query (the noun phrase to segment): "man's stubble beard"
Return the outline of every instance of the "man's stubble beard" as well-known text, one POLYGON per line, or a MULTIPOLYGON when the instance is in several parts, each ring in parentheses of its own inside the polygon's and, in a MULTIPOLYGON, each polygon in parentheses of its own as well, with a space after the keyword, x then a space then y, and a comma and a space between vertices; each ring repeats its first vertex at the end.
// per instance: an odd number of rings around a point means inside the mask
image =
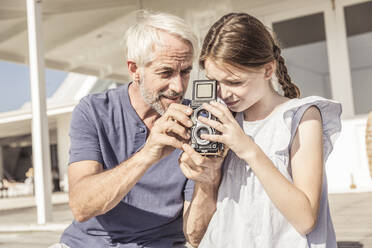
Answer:
POLYGON ((181 103, 183 98, 183 94, 179 94, 173 91, 168 92, 170 93, 164 92, 160 92, 156 95, 152 92, 145 89, 144 82, 144 76, 143 74, 140 76, 139 85, 141 95, 146 103, 154 109, 159 115, 163 115, 165 113, 166 109, 162 104, 160 98, 162 96, 166 96, 171 97, 181 95, 181 103))

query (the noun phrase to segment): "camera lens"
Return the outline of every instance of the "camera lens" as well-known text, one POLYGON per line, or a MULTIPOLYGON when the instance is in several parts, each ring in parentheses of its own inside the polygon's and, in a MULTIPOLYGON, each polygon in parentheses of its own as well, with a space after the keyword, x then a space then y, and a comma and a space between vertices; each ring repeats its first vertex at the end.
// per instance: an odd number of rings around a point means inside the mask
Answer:
POLYGON ((209 112, 207 110, 203 109, 202 109, 198 112, 197 117, 201 116, 207 118, 209 118, 209 112))
POLYGON ((212 134, 212 131, 210 127, 202 124, 200 125, 198 125, 192 132, 192 137, 194 137, 197 144, 203 146, 207 145, 211 142, 208 140, 202 139, 201 136, 203 134, 212 134))
POLYGON ((197 134, 198 138, 202 139, 201 136, 203 134, 209 134, 209 130, 207 128, 203 127, 197 130, 197 134))

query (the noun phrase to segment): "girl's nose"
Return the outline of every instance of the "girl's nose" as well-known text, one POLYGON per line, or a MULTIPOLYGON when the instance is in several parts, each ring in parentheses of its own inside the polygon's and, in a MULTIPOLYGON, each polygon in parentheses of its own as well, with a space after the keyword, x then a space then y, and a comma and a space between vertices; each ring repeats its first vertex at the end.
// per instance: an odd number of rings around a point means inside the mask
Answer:
POLYGON ((230 97, 232 94, 228 86, 227 86, 223 84, 219 83, 217 87, 219 97, 222 99, 226 99, 230 97))

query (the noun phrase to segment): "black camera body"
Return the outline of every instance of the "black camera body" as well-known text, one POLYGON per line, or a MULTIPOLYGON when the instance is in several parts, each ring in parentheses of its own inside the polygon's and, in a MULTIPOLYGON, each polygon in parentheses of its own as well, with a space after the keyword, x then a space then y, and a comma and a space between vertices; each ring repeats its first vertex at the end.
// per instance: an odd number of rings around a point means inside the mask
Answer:
POLYGON ((198 116, 202 116, 210 119, 218 121, 218 119, 205 109, 202 106, 203 103, 208 103, 211 101, 217 101, 217 81, 213 80, 194 80, 193 83, 192 96, 192 100, 190 106, 193 110, 191 117, 193 124, 191 128, 191 147, 196 151, 206 156, 218 156, 222 155, 223 149, 223 144, 217 142, 213 142, 206 140, 201 139, 201 134, 219 134, 219 132, 213 128, 198 121, 198 116))

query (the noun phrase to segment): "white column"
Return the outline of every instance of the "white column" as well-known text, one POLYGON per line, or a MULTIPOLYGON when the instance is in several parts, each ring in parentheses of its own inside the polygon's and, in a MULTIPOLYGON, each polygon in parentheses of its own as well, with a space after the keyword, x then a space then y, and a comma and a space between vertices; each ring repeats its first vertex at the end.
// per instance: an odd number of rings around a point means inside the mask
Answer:
POLYGON ((69 149, 70 145, 69 130, 70 125, 71 115, 69 112, 68 114, 60 115, 57 121, 57 142, 58 158, 58 162, 60 178, 60 184, 65 192, 69 191, 68 190, 68 181, 67 172, 69 156, 69 149))
POLYGON ((332 98, 342 103, 343 111, 342 118, 346 118, 354 116, 354 105, 349 62, 347 40, 344 16, 343 8, 336 4, 336 9, 327 8, 325 11, 325 26, 327 41, 327 45, 330 73, 330 79, 332 95, 332 98))
POLYGON ((3 176, 4 168, 3 170, 4 166, 3 152, 3 148, 0 144, 0 181, 2 180, 4 175, 3 176))
POLYGON ((32 115, 32 137, 33 163, 35 175, 35 194, 37 209, 37 224, 44 224, 52 220, 51 191, 51 171, 50 152, 49 141, 48 124, 46 112, 46 100, 45 87, 44 68, 42 22, 42 0, 27 0, 27 14, 28 26, 30 77, 31 85, 32 115))

